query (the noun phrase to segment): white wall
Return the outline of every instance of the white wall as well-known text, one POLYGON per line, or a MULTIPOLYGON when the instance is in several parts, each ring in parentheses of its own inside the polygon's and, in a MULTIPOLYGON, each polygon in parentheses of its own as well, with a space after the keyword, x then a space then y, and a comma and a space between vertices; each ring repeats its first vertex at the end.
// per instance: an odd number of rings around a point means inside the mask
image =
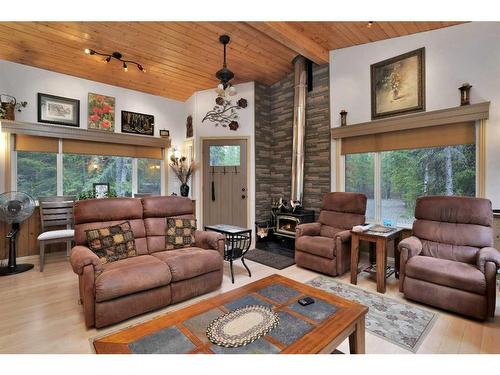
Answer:
MULTIPOLYGON (((254 82, 235 85, 238 92, 234 99, 245 98, 248 102, 248 106, 244 109, 238 110, 239 120, 238 119, 239 127, 237 131, 233 131, 207 122, 203 123, 201 122, 206 113, 214 107, 215 103, 216 94, 213 89, 197 92, 186 102, 188 114, 193 115, 193 120, 196 160, 200 161, 202 152, 201 147, 201 139, 212 137, 220 138, 229 137, 248 137, 249 170, 248 171, 250 182, 248 188, 249 227, 252 229, 255 221, 255 142, 254 144, 255 124, 254 89, 254 82)), ((194 183, 193 199, 196 199, 196 210, 200 225, 202 220, 201 214, 202 210, 201 193, 202 195, 201 182, 201 170, 195 174, 194 183)))
MULTIPOLYGON (((173 152, 173 148, 183 149, 186 133, 186 115, 193 115, 195 150, 195 158, 199 161, 201 153, 201 137, 250 137, 248 146, 250 159, 249 178, 249 225, 253 226, 255 219, 255 177, 254 124, 254 82, 236 85, 238 92, 237 99, 242 97, 248 100, 248 107, 239 112, 239 129, 235 131, 201 122, 206 112, 213 107, 216 95, 213 89, 197 92, 192 95, 186 102, 182 102, 96 82, 15 63, 0 60, 0 93, 7 93, 22 101, 28 101, 28 106, 20 113, 16 111, 16 120, 30 122, 37 122, 37 92, 78 99, 80 100, 80 128, 87 128, 87 111, 88 93, 92 92, 114 97, 116 101, 116 116, 115 131, 120 132, 120 118, 121 110, 126 110, 150 114, 155 116, 155 135, 159 136, 159 129, 170 129, 172 144, 169 155, 173 152)), ((197 172, 191 187, 192 198, 197 200, 197 213, 201 214, 201 173, 197 172)), ((166 189, 167 196, 173 192, 179 194, 180 183, 168 167, 168 185, 166 189)), ((4 171, 0 170, 0 185, 3 189, 4 171)), ((0 151, 0 165, 4 165, 2 160, 4 153, 0 151)))
MULTIPOLYGON (((465 82, 469 82, 473 87, 471 91, 471 103, 490 101, 490 118, 487 125, 486 164, 486 196, 492 200, 494 208, 500 208, 500 131, 500 22, 474 22, 442 29, 351 47, 330 52, 330 81, 331 121, 332 127, 340 126, 339 112, 343 109, 348 110, 348 124, 371 121, 370 94, 370 64, 378 62, 421 47, 425 47, 426 93, 426 110, 430 111, 458 106, 460 102, 458 87, 465 82)), ((332 167, 332 182, 336 176, 332 167)))
MULTIPOLYGON (((159 136, 159 129, 169 129, 173 145, 182 144, 185 136, 186 105, 182 102, 140 92, 96 82, 15 63, 0 60, 0 93, 9 94, 22 101, 28 101, 28 106, 20 113, 16 111, 16 120, 30 122, 37 122, 37 93, 43 93, 72 98, 80 100, 80 128, 87 128, 87 109, 89 92, 115 97, 116 101, 115 116, 115 132, 120 132, 121 126, 121 111, 125 110, 155 115, 155 136, 159 136)), ((178 190, 169 173, 169 186, 165 188, 167 194, 178 190)), ((3 182, 3 170, 0 173, 0 182, 3 182)), ((0 185, 3 189, 4 184, 0 185)))

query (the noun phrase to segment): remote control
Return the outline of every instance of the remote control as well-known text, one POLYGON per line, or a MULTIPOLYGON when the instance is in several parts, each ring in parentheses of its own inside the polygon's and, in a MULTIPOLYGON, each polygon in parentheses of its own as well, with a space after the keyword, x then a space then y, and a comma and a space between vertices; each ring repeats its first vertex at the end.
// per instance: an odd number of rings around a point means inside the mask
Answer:
POLYGON ((306 297, 299 299, 298 302, 300 305, 305 306, 312 304, 316 301, 310 297, 306 297))

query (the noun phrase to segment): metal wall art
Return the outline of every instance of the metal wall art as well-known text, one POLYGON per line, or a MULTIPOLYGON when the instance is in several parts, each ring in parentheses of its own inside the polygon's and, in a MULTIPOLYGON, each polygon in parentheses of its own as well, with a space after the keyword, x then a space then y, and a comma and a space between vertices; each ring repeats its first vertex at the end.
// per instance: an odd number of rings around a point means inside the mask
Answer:
POLYGON ((247 100, 241 97, 234 105, 231 100, 225 98, 219 95, 215 100, 216 105, 214 106, 212 110, 208 111, 204 118, 203 117, 202 123, 206 121, 213 123, 216 126, 229 127, 230 130, 236 131, 239 126, 238 121, 239 117, 237 111, 238 110, 246 108, 248 104, 247 100))

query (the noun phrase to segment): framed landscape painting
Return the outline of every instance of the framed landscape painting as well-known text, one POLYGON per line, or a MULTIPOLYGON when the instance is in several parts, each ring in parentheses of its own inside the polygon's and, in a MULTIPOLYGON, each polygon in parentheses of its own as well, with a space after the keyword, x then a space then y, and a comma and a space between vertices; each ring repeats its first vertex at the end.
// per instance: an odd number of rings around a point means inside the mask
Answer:
POLYGON ((42 93, 38 93, 38 122, 52 124, 79 127, 80 123, 80 100, 67 98, 42 93))
POLYGON ((383 61, 371 65, 371 99, 372 119, 398 115, 421 111, 425 111, 425 48, 421 48, 383 61))
POLYGON ((154 136, 154 116, 152 115, 145 114, 126 111, 121 111, 121 131, 124 133, 140 134, 145 135, 154 136))
POLYGON ((91 93, 89 93, 88 98, 88 128, 93 129, 104 130, 114 132, 115 116, 115 98, 107 96, 91 93))

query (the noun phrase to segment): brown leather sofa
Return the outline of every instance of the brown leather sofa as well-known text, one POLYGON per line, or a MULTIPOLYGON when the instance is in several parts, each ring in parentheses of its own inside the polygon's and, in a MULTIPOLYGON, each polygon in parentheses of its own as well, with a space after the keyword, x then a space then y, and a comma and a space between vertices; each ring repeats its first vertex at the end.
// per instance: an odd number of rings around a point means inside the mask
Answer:
POLYGON ((341 275, 350 269, 351 239, 350 231, 354 225, 364 224, 367 198, 364 194, 345 192, 332 192, 324 195, 318 222, 298 225, 296 229, 295 248, 295 261, 298 266, 310 269, 333 276, 341 275))
POLYGON ((416 199, 415 220, 413 227, 413 236, 399 242, 400 258, 400 290, 407 298, 482 320, 494 317, 496 293, 496 272, 500 264, 500 254, 493 247, 493 233, 492 226, 493 218, 491 202, 485 198, 430 196, 416 199))
POLYGON ((175 303, 215 290, 221 285, 223 272, 223 260, 224 236, 213 232, 195 231, 195 247, 165 251, 166 217, 193 217, 192 201, 187 198, 165 196, 163 197, 96 199, 76 202, 74 208, 75 240, 76 246, 72 249, 70 260, 73 270, 79 277, 80 298, 83 305, 86 326, 99 328, 175 303), (138 256, 102 265, 98 257, 87 247, 85 230, 105 227, 123 222, 129 220, 134 234, 138 256))

